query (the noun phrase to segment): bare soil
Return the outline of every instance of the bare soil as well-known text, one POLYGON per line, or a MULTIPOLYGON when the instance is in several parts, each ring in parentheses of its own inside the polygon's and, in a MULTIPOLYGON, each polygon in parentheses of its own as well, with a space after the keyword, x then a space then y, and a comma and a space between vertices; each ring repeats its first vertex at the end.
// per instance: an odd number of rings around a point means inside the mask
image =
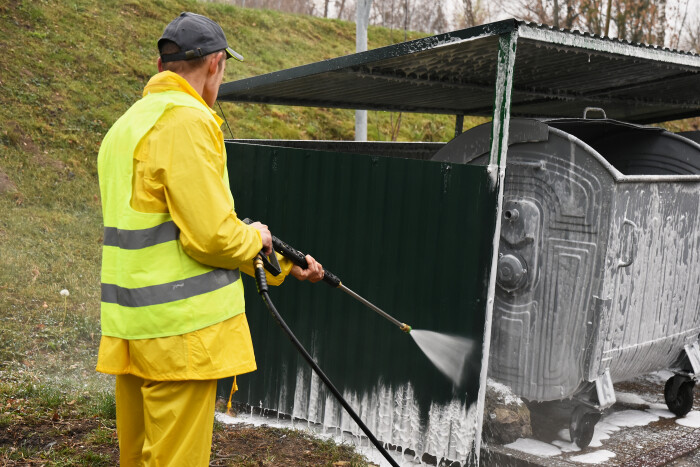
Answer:
MULTIPOLYGON (((29 420, 19 417, 5 418, 0 426, 0 465, 7 466, 72 465, 117 465, 119 456, 116 430, 96 418, 63 418, 55 412, 45 417, 29 420)), ((341 466, 364 465, 349 446, 329 446, 327 442, 315 439, 302 432, 268 427, 258 427, 239 425, 217 425, 214 433, 210 466, 341 466)))

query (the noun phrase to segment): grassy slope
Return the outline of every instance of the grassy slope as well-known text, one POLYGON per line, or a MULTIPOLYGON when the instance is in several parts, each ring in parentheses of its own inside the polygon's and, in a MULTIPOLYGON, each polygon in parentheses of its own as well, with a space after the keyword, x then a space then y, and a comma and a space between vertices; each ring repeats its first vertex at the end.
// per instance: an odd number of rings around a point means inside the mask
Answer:
MULTIPOLYGON (((35 428, 52 422, 88 416, 100 417, 109 431, 113 426, 103 408, 111 400, 111 379, 94 371, 99 333, 99 269, 102 228, 95 160, 102 137, 118 116, 137 100, 147 79, 156 72, 155 44, 165 24, 181 11, 190 10, 216 18, 228 33, 229 40, 247 59, 245 63, 227 67, 227 81, 351 53, 354 47, 354 24, 183 0, 158 0, 150 2, 104 0, 11 0, 0 3, 0 129, 0 428, 15 429, 19 422, 35 428), (58 292, 65 288, 71 292, 65 299, 58 292)), ((224 104, 228 120, 238 137, 327 138, 353 138, 353 112, 345 111, 224 104)), ((400 139, 433 140, 446 138, 453 124, 445 117, 426 119, 415 115, 403 118, 400 139)), ((390 115, 374 112, 370 114, 370 139, 386 139, 390 131, 390 115)), ((50 456, 38 448, 6 449, 0 439, 0 460, 50 456)), ((403 40, 403 33, 371 28, 369 35, 370 48, 403 40)), ((103 456, 96 443, 88 444, 87 451, 50 457, 55 462, 84 463, 83 456, 103 456)), ((94 434, 101 440, 101 425, 94 434)))
MULTIPOLYGON (((180 11, 191 10, 216 18, 229 33, 229 40, 248 58, 245 63, 227 67, 227 81, 349 53, 354 46, 354 24, 211 4, 172 0, 148 2, 46 0, 9 2, 0 7, 0 46, 4 52, 0 58, 0 123, 0 169, 10 180, 9 190, 0 196, 0 311, 5 318, 0 341, 0 360, 22 360, 27 349, 23 338, 31 337, 33 325, 54 326, 68 309, 68 319, 98 318, 99 266, 101 233, 99 200, 95 161, 101 138, 115 119, 139 97, 144 84, 155 71, 155 43, 166 23, 180 11), (10 338, 11 328, 22 329, 23 339, 10 338), (72 293, 65 302, 58 292, 65 287, 72 293), (19 321, 14 328, 6 319, 14 317, 19 321)), ((352 138, 352 112, 344 111, 225 104, 227 117, 237 137, 352 138)), ((445 139, 451 120, 443 117, 426 122, 418 115, 403 118, 401 139, 445 139)), ((389 115, 373 112, 370 116, 370 137, 386 139, 390 129, 389 115)), ((403 38, 401 33, 374 29, 370 31, 370 46, 384 45, 403 38)), ((41 340, 37 350, 52 346, 41 340)))

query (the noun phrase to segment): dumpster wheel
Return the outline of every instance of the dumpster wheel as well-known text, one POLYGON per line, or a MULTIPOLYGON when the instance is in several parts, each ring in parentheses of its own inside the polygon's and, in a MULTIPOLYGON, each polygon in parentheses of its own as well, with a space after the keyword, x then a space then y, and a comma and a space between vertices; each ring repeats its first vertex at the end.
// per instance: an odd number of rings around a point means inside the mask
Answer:
POLYGON ((667 380, 664 389, 664 398, 669 410, 679 417, 684 417, 692 409, 693 403, 693 390, 695 383, 691 378, 683 375, 675 375, 667 380))
POLYGON ((596 423, 600 420, 602 414, 597 410, 591 408, 585 405, 577 406, 572 413, 569 425, 571 441, 575 443, 578 447, 583 448, 587 447, 592 440, 596 423))

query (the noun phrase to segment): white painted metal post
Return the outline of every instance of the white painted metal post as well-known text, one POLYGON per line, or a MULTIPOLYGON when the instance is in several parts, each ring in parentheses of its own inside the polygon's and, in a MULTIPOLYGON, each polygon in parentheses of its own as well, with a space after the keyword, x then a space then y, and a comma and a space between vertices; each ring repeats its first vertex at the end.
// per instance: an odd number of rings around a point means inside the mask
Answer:
MULTIPOLYGON (((367 50, 367 32, 369 16, 372 0, 357 0, 356 13, 356 52, 362 52, 367 50)), ((355 141, 367 141, 367 110, 356 110, 355 117, 355 141)))
POLYGON ((498 192, 491 269, 488 288, 482 362, 480 378, 480 386, 477 403, 477 432, 475 444, 476 463, 478 467, 481 444, 481 435, 482 431, 490 351, 491 331, 495 298, 496 276, 499 255, 500 237, 505 175, 509 128, 511 97, 515 64, 516 48, 520 30, 516 29, 499 37, 498 61, 492 129, 492 140, 490 158, 488 169, 491 173, 493 181, 498 192))

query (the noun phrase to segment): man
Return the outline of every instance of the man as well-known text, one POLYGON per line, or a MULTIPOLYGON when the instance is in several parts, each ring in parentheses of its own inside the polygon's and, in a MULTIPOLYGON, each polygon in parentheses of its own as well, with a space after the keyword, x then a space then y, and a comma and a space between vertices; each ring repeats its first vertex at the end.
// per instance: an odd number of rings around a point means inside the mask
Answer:
MULTIPOLYGON (((184 12, 165 28, 159 46, 158 72, 144 88, 143 97, 118 120, 105 137, 97 159, 105 229, 103 250, 101 322, 103 328, 96 370, 116 376, 117 429, 121 465, 204 466, 209 464, 217 379, 256 370, 250 334, 244 311, 243 289, 238 270, 252 274, 252 259, 262 250, 272 253, 271 236, 267 226, 257 223, 248 226, 238 219, 228 184, 221 120, 212 109, 228 58, 244 59, 229 47, 221 27, 207 17, 184 12)), ((279 278, 269 277, 270 284, 278 284, 290 271, 297 279, 315 282, 324 277, 321 265, 308 255, 309 269, 303 270, 280 257, 283 273, 279 278)))

